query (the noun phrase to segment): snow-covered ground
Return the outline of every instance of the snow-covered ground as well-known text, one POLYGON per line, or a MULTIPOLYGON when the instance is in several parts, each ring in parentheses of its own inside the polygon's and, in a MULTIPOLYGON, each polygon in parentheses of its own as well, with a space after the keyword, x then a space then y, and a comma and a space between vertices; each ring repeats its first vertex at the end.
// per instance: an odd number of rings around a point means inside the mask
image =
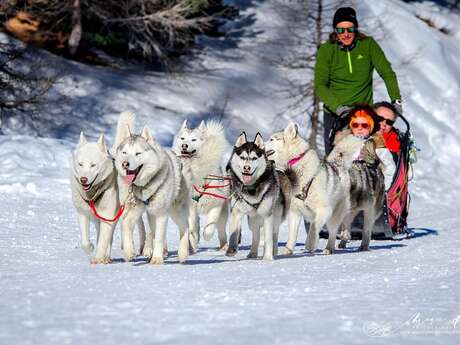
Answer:
MULTIPOLYGON (((118 70, 92 67, 49 57, 69 73, 54 92, 68 95, 67 102, 57 105, 43 116, 47 120, 38 132, 20 123, 6 123, 0 141, 0 157, 3 167, 0 173, 0 344, 146 344, 169 343, 212 344, 324 344, 388 344, 458 344, 460 337, 460 219, 457 203, 460 187, 460 146, 458 102, 460 91, 460 41, 457 29, 458 16, 445 13, 428 3, 409 5, 397 0, 355 2, 363 29, 377 38, 395 67, 404 97, 404 109, 421 152, 410 187, 413 196, 409 224, 416 234, 416 238, 399 241, 373 241, 369 252, 356 252, 358 242, 332 256, 308 255, 303 252, 304 231, 299 237, 296 255, 267 262, 245 259, 251 234, 244 226, 242 250, 233 259, 216 250, 217 240, 202 242, 200 251, 184 265, 179 264, 175 255, 178 234, 173 225, 168 230, 168 241, 172 254, 161 268, 149 265, 141 258, 132 263, 122 262, 118 230, 114 242, 113 265, 92 266, 80 247, 77 218, 72 206, 68 179, 70 154, 82 129, 94 140, 102 131, 112 139, 118 112, 132 109, 139 114, 139 122, 148 124, 166 146, 186 116, 196 123, 216 112, 226 125, 228 139, 233 142, 242 129, 254 135, 258 130, 265 136, 287 124, 289 113, 279 117, 287 103, 274 94, 284 81, 280 70, 262 63, 261 52, 269 54, 264 44, 269 37, 283 37, 283 22, 276 14, 274 1, 237 1, 242 7, 241 20, 231 26, 229 38, 209 40, 207 53, 191 64, 199 71, 199 64, 207 70, 173 78, 134 66, 118 70), (452 32, 446 34, 429 26, 416 15, 452 32)), ((386 98, 382 83, 377 83, 376 98, 386 98)), ((283 224, 280 245, 286 240, 286 228, 283 224)))

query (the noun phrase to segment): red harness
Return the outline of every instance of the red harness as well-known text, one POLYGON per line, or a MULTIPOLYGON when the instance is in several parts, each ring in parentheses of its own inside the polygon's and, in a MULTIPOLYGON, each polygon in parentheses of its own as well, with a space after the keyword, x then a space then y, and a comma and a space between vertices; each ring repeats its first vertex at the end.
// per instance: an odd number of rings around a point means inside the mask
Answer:
POLYGON ((228 181, 230 181, 226 184, 222 185, 212 185, 209 183, 205 183, 203 186, 203 190, 199 190, 197 186, 194 183, 192 186, 195 191, 201 195, 199 196, 205 195, 210 196, 216 198, 227 200, 227 197, 224 196, 219 194, 208 192, 205 191, 208 189, 218 189, 227 187, 231 185, 231 178, 227 176, 209 175, 204 179, 207 180, 228 181))
POLYGON ((95 217, 103 221, 108 222, 114 222, 118 220, 120 218, 124 211, 125 207, 126 206, 122 205, 113 219, 109 219, 105 218, 98 214, 98 213, 95 207, 94 200, 91 199, 89 202, 89 205, 92 212, 95 217))

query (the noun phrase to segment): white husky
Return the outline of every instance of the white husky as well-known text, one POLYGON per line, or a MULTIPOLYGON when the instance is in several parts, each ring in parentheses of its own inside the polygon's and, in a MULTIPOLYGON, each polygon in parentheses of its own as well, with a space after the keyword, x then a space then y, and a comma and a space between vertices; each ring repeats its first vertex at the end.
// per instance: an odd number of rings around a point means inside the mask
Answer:
POLYGON ((188 227, 189 192, 181 172, 180 161, 173 152, 165 149, 153 138, 148 128, 144 127, 141 135, 134 135, 130 132, 134 129, 134 114, 122 113, 119 119, 115 144, 115 165, 118 172, 118 181, 120 188, 120 199, 123 203, 126 199, 126 209, 122 219, 122 232, 124 256, 127 261, 131 260, 135 257, 132 237, 134 225, 146 210, 151 230, 145 244, 144 255, 151 257, 151 264, 163 264, 164 243, 168 219, 168 214, 179 227, 180 237, 178 252, 179 261, 183 262, 187 259, 189 250, 188 227))
POLYGON ((352 157, 359 144, 358 140, 350 139, 350 151, 332 155, 326 161, 321 161, 315 150, 309 147, 308 143, 298 132, 297 124, 290 123, 284 131, 274 134, 266 144, 267 155, 274 160, 278 168, 285 170, 291 169, 297 181, 293 187, 291 201, 288 216, 288 226, 289 230, 286 254, 292 254, 296 243, 299 223, 302 216, 310 221, 310 228, 305 245, 306 250, 312 253, 316 250, 319 238, 319 231, 326 224, 329 231, 329 237, 324 254, 332 254, 335 248, 336 232, 350 210, 350 180, 348 170, 351 165, 352 157))
POLYGON ((228 216, 228 199, 230 188, 230 182, 223 175, 220 163, 224 152, 229 146, 225 138, 224 129, 221 123, 214 121, 201 122, 198 128, 189 128, 185 119, 174 140, 173 149, 182 162, 182 172, 187 182, 191 195, 189 220, 190 240, 192 250, 196 251, 200 236, 200 230, 199 215, 207 215, 207 223, 204 229, 204 240, 211 240, 217 226, 220 249, 226 250, 227 240, 225 229, 228 216))
POLYGON ((81 232, 81 244, 83 249, 87 254, 91 254, 94 248, 89 238, 90 221, 94 223, 97 234, 97 244, 95 256, 91 260, 92 263, 106 263, 110 262, 110 256, 116 215, 119 210, 118 192, 117 188, 116 173, 112 160, 107 151, 103 135, 101 135, 97 143, 88 143, 83 133, 81 133, 79 142, 75 151, 72 156, 72 169, 71 186, 73 203, 78 212, 79 224, 81 232), (95 216, 94 211, 102 218, 115 221, 103 221, 95 216), (95 209, 92 212, 91 206, 95 209))

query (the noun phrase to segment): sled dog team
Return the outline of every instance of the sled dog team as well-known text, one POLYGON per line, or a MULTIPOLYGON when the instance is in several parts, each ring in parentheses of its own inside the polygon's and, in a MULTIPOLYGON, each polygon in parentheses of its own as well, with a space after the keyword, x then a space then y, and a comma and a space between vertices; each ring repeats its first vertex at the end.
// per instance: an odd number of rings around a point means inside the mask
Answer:
POLYGON ((352 135, 343 139, 325 159, 320 159, 317 153, 299 133, 297 125, 291 122, 283 131, 273 134, 266 143, 258 133, 252 142, 243 133, 237 138, 225 171, 221 169, 221 158, 228 148, 222 124, 214 121, 203 122, 196 128, 189 128, 186 120, 175 137, 172 150, 162 147, 145 126, 140 134, 134 133, 136 115, 125 111, 119 116, 114 144, 109 151, 102 134, 97 142, 88 142, 83 133, 72 157, 72 172, 71 183, 73 203, 78 212, 82 249, 90 255, 94 250, 89 234, 90 222, 96 227, 97 241, 92 263, 110 263, 114 230, 117 222, 121 223, 122 250, 126 261, 133 260, 138 254, 148 257, 151 264, 162 264, 168 253, 166 242, 166 231, 169 218, 177 225, 179 232, 178 259, 185 263, 189 254, 197 251, 201 231, 205 241, 211 240, 217 230, 220 247, 230 257, 238 252, 242 220, 245 215, 252 233, 252 243, 248 258, 257 258, 259 244, 263 241, 263 260, 272 260, 278 253, 278 233, 280 224, 286 219, 288 223, 288 241, 281 254, 289 255, 293 253, 297 238, 300 219, 305 218, 311 224, 304 248, 311 253, 317 249, 319 233, 323 226, 327 226, 329 237, 324 253, 333 254, 338 228, 344 224, 340 246, 344 247, 349 238, 347 230, 353 215, 359 210, 364 210, 364 229, 360 250, 367 250, 374 222, 380 214, 383 202, 378 192, 383 189, 383 179, 381 172, 371 184, 362 182, 361 174, 354 172, 353 156, 362 143, 352 135), (140 248, 136 250, 133 240, 134 227, 139 230, 140 248), (148 223, 147 234, 142 218, 145 212, 148 223), (200 215, 205 215, 206 224, 201 228, 200 215), (228 239, 226 229, 228 223, 228 239))

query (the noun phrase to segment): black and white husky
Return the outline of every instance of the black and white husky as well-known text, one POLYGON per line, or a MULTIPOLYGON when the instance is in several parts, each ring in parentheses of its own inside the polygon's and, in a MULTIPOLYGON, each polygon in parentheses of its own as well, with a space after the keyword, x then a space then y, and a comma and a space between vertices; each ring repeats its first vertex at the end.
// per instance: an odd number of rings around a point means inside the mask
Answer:
POLYGON ((242 216, 248 215, 248 223, 253 235, 251 248, 248 258, 257 258, 261 227, 264 233, 264 260, 272 260, 277 253, 278 232, 284 211, 284 200, 279 179, 272 163, 268 161, 265 153, 263 140, 259 132, 253 142, 248 142, 244 131, 237 139, 227 167, 227 173, 232 179, 230 206, 229 246, 226 255, 233 256, 238 252, 238 241, 241 229, 242 216))

